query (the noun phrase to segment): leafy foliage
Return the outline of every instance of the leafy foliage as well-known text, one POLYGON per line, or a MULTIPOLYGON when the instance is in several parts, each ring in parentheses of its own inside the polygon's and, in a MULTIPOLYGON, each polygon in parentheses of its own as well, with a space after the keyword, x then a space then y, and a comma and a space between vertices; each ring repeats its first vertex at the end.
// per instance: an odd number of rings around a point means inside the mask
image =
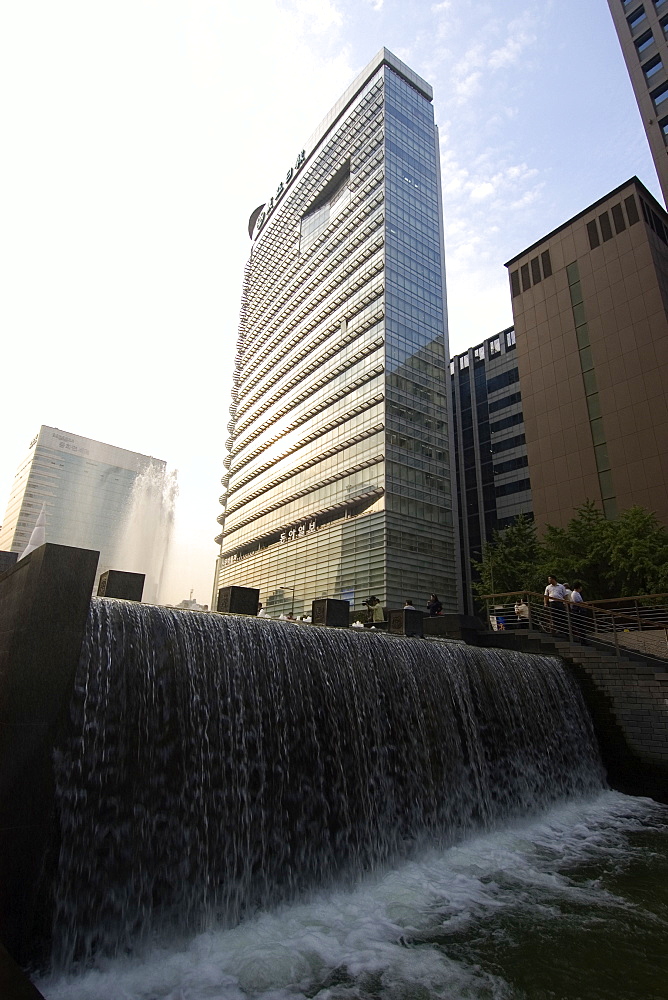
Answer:
POLYGON ((668 592, 668 532, 652 512, 637 506, 627 509, 614 521, 608 521, 593 501, 586 501, 564 528, 547 525, 543 538, 539 539, 533 522, 522 516, 510 527, 494 534, 492 541, 485 546, 482 561, 475 564, 481 579, 475 586, 478 594, 503 593, 524 590, 542 592, 548 574, 554 574, 561 582, 581 582, 585 600, 668 592))
POLYGON ((474 585, 479 594, 502 593, 520 590, 535 590, 543 588, 542 580, 545 558, 542 544, 538 539, 534 522, 524 515, 520 515, 514 524, 501 531, 495 531, 491 542, 484 546, 482 561, 473 563, 481 578, 474 585))

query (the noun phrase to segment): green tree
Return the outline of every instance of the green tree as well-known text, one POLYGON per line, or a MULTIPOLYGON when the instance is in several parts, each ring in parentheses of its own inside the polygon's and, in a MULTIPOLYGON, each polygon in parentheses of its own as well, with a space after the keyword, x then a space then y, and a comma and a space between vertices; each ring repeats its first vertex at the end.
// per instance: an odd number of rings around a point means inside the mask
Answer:
POLYGON ((655 514, 639 506, 634 506, 624 511, 612 525, 608 558, 608 579, 616 591, 615 595, 626 596, 667 592, 668 588, 668 530, 658 522, 655 514))
POLYGON ((541 540, 532 521, 522 515, 511 527, 494 533, 491 541, 484 547, 482 561, 473 563, 481 577, 475 588, 479 595, 520 591, 543 592, 547 574, 555 574, 558 580, 582 584, 585 601, 637 595, 668 592, 668 530, 659 523, 654 513, 638 506, 627 509, 614 521, 608 521, 593 501, 585 501, 565 527, 547 526, 541 540))
POLYGON ((479 595, 541 589, 544 559, 543 548, 538 539, 534 522, 523 514, 514 523, 505 529, 493 533, 492 540, 484 546, 482 560, 478 562, 474 560, 473 564, 480 577, 474 586, 479 595))
POLYGON ((602 512, 593 501, 588 500, 576 510, 576 514, 564 528, 546 525, 543 542, 545 559, 544 574, 552 573, 561 581, 568 581, 572 587, 576 581, 582 583, 585 599, 604 599, 619 595, 619 591, 615 590, 616 582, 609 577, 609 553, 614 522, 606 520, 602 512))

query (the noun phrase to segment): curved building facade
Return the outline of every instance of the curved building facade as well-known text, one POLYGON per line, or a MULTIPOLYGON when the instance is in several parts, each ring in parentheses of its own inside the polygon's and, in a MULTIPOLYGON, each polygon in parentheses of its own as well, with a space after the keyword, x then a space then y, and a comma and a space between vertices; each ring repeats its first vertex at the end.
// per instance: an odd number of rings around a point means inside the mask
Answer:
POLYGON ((258 587, 267 610, 307 613, 316 597, 347 598, 356 609, 372 594, 389 607, 401 607, 406 596, 423 603, 434 590, 448 609, 457 610, 457 598, 446 375, 448 359, 438 145, 430 87, 384 48, 349 88, 284 175, 270 199, 250 217, 252 249, 245 275, 225 468, 216 588, 233 584, 258 587))

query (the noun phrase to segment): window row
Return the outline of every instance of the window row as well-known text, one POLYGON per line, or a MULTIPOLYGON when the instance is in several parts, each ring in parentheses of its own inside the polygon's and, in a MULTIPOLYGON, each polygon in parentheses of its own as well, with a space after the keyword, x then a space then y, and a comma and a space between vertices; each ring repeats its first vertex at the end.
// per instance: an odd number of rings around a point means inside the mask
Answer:
POLYGON ((487 392, 491 393, 502 388, 509 386, 519 381, 519 371, 517 367, 514 367, 487 380, 487 392))
POLYGON ((543 280, 553 275, 549 249, 522 265, 519 270, 516 270, 510 273, 511 290, 513 298, 526 291, 543 280))
POLYGON ((668 225, 647 205, 643 199, 641 199, 641 206, 644 218, 647 223, 661 240, 668 246, 668 225))
POLYGON ((508 416, 490 424, 490 430, 492 433, 496 433, 516 425, 523 423, 523 413, 519 412, 508 416))
POLYGON ((501 497, 511 495, 522 492, 529 491, 531 487, 529 478, 495 487, 495 493, 496 497, 501 497))
POLYGON ((493 472, 495 476, 520 469, 528 466, 528 457, 524 455, 506 461, 493 466, 493 472))
POLYGON ((497 400, 493 401, 488 404, 488 411, 490 414, 516 403, 521 402, 521 392, 516 392, 507 395, 497 400))
POLYGON ((630 227, 639 221, 639 216, 634 194, 624 199, 623 205, 626 211, 626 219, 621 203, 611 206, 612 224, 607 210, 601 213, 598 218, 591 221, 586 226, 591 250, 600 246, 601 241, 606 242, 622 232, 627 228, 626 221, 630 227))

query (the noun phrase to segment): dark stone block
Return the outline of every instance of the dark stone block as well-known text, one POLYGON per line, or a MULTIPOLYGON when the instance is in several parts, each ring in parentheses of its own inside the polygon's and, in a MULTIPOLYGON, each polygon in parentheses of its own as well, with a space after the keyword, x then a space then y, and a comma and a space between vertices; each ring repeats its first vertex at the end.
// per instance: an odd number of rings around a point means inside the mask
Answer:
POLYGON ((2 551, 0 551, 0 574, 2 574, 13 566, 17 562, 19 553, 7 551, 2 551))
POLYGON ((44 871, 44 852, 51 828, 54 797, 52 761, 53 748, 67 721, 67 713, 82 643, 99 556, 97 552, 47 543, 28 555, 0 577, 0 886, 0 938, 16 960, 23 964, 34 957, 34 942, 50 918, 38 901, 39 874, 44 871))
POLYGON ((259 598, 259 589, 236 586, 222 587, 218 592, 217 611, 231 613, 254 616, 258 614, 259 598))
POLYGON ((485 631, 483 624, 477 617, 453 613, 447 613, 437 616, 424 617, 423 628, 424 634, 453 639, 460 639, 471 645, 478 645, 478 637, 480 633, 485 631))
POLYGON ((142 598, 145 579, 145 574, 127 572, 116 570, 108 570, 100 576, 97 592, 97 596, 141 602, 142 598))
POLYGON ((348 627, 350 618, 350 605, 348 601, 335 599, 323 598, 312 601, 312 623, 334 627, 348 627))
POLYGON ((389 633, 417 636, 423 636, 423 622, 425 617, 421 611, 409 609, 389 610, 389 633))
POLYGON ((0 996, 5 1000, 44 1000, 43 994, 31 983, 23 971, 0 943, 0 996))

